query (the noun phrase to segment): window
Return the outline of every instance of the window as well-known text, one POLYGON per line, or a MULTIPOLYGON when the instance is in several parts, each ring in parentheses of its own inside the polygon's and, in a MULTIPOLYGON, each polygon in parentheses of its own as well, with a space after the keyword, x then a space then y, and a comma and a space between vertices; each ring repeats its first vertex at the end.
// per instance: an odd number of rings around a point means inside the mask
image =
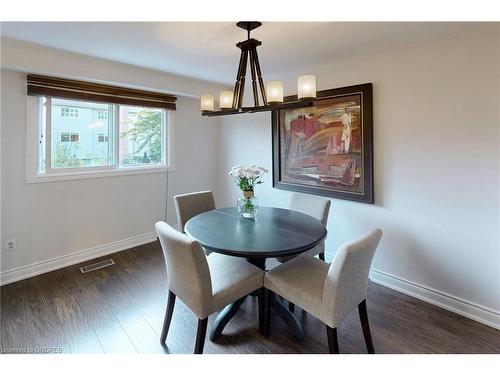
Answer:
POLYGON ((65 132, 60 134, 60 142, 78 142, 80 137, 78 133, 71 133, 65 132))
POLYGON ((26 159, 27 182, 37 182, 105 176, 121 174, 156 173, 171 167, 170 149, 169 145, 171 141, 170 124, 171 114, 176 108, 176 97, 169 94, 67 79, 29 74, 27 78, 27 136, 26 159))
POLYGON ((48 97, 38 97, 39 118, 38 167, 37 176, 55 176, 62 174, 79 174, 89 172, 122 171, 166 167, 166 156, 169 112, 164 109, 63 99, 48 97))
POLYGON ((130 106, 119 106, 119 130, 120 144, 119 161, 120 165, 124 166, 152 164, 161 164, 164 159, 164 133, 163 129, 164 117, 163 110, 158 109, 130 106))
POLYGON ((61 117, 79 118, 79 110, 76 108, 62 107, 61 110, 61 117))
POLYGON ((98 136, 98 141, 99 143, 108 142, 109 137, 108 136, 108 135, 103 133, 99 133, 98 136))
POLYGON ((45 134, 40 134, 46 143, 44 150, 40 157, 44 159, 45 169, 39 172, 46 173, 56 172, 62 170, 80 168, 108 167, 113 165, 114 161, 113 149, 107 145, 103 147, 96 141, 99 133, 109 133, 113 126, 112 121, 94 120, 93 113, 97 110, 108 110, 109 104, 54 98, 40 98, 46 109, 46 116, 41 120, 45 122, 45 134), (65 113, 68 115, 58 116, 58 113, 65 113))

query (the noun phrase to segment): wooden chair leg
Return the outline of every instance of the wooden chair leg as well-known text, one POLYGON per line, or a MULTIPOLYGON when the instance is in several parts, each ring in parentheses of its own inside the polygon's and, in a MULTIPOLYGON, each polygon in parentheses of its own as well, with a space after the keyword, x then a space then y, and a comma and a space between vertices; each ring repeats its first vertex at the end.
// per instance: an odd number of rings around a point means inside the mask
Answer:
POLYGON ((330 354, 339 354, 339 347, 337 335, 337 328, 332 328, 327 325, 326 326, 328 343, 329 351, 330 354))
POLYGON ((263 288, 262 291, 262 325, 259 325, 259 329, 261 334, 265 337, 269 337, 270 321, 270 296, 272 292, 265 288, 263 288))
POLYGON ((166 312, 165 314, 163 326, 160 339, 160 343, 165 346, 166 339, 168 334, 169 328, 173 314, 176 297, 176 296, 173 292, 169 290, 167 304, 166 312))
POLYGON ((325 253, 324 252, 319 254, 319 258, 320 260, 325 261, 325 253))
POLYGON ((292 303, 290 302, 288 303, 289 307, 289 311, 293 313, 294 313, 295 307, 296 306, 292 303))
POLYGON ((204 345, 206 334, 208 322, 208 317, 206 317, 206 318, 198 320, 198 324, 196 340, 195 345, 194 354, 202 354, 203 352, 204 345))
POLYGON ((366 300, 364 300, 358 305, 358 309, 361 323, 364 337, 368 353, 373 354, 375 354, 375 352, 370 330, 367 311, 366 304, 366 300))
POLYGON ((262 288, 258 290, 258 300, 259 320, 259 332, 262 334, 264 330, 265 321, 265 290, 266 289, 262 288))

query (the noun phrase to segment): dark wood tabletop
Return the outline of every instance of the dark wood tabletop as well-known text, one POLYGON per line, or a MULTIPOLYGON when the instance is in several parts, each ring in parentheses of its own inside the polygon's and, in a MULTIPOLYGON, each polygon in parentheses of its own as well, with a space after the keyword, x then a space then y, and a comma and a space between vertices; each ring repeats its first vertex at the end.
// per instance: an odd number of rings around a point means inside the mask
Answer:
POLYGON ((260 207, 256 219, 248 219, 241 217, 235 207, 207 211, 190 219, 185 226, 186 233, 196 239, 207 249, 221 254, 250 258, 266 258, 293 255, 303 252, 312 248, 322 241, 327 233, 325 226, 318 220, 308 215, 292 210, 270 207, 260 207))

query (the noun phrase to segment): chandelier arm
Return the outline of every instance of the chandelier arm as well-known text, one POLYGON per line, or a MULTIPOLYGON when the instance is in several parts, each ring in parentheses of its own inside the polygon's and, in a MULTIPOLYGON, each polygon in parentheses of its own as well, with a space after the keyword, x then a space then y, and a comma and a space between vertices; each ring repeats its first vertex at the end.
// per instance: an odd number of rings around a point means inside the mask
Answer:
POLYGON ((242 69, 240 82, 239 89, 238 99, 238 103, 237 107, 242 109, 243 105, 243 101, 245 84, 246 71, 247 67, 248 57, 248 49, 244 48, 246 49, 242 49, 243 57, 242 69))
POLYGON ((241 75, 243 63, 243 50, 241 50, 240 58, 236 80, 234 88, 232 108, 236 108, 237 106, 238 101, 239 89, 241 82, 241 75))
POLYGON ((251 48, 250 53, 250 65, 251 67, 252 85, 254 99, 254 103, 255 107, 259 107, 259 99, 258 95, 256 78, 255 57, 255 50, 251 48))
POLYGON ((268 105, 265 89, 260 66, 257 50, 255 48, 254 53, 254 55, 255 65, 259 83, 261 93, 263 101, 264 106, 268 105))
POLYGON ((305 100, 293 98, 283 103, 277 104, 269 104, 264 106, 252 107, 247 107, 231 109, 226 109, 218 111, 208 111, 202 112, 202 116, 208 116, 210 117, 215 116, 232 115, 246 113, 255 113, 259 112, 279 110, 286 109, 296 109, 298 104, 300 104, 300 107, 309 107, 314 106, 314 101, 310 100, 305 100))

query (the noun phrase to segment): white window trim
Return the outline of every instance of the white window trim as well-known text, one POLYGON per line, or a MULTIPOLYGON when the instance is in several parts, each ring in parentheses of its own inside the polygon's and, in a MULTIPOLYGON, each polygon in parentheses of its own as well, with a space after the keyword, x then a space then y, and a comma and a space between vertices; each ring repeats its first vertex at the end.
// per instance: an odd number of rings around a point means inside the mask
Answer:
MULTIPOLYGON (((25 183, 39 183, 69 180, 88 179, 119 176, 158 173, 165 173, 170 171, 174 171, 174 149, 174 131, 175 115, 173 111, 165 111, 167 123, 166 129, 165 156, 167 161, 167 165, 141 166, 132 166, 117 168, 113 166, 97 167, 87 167, 83 170, 78 168, 72 169, 65 169, 57 172, 53 170, 49 173, 39 173, 39 163, 40 115, 39 98, 34 96, 26 96, 26 174, 25 183)), ((46 144, 46 147, 50 153, 50 144, 46 144)))

